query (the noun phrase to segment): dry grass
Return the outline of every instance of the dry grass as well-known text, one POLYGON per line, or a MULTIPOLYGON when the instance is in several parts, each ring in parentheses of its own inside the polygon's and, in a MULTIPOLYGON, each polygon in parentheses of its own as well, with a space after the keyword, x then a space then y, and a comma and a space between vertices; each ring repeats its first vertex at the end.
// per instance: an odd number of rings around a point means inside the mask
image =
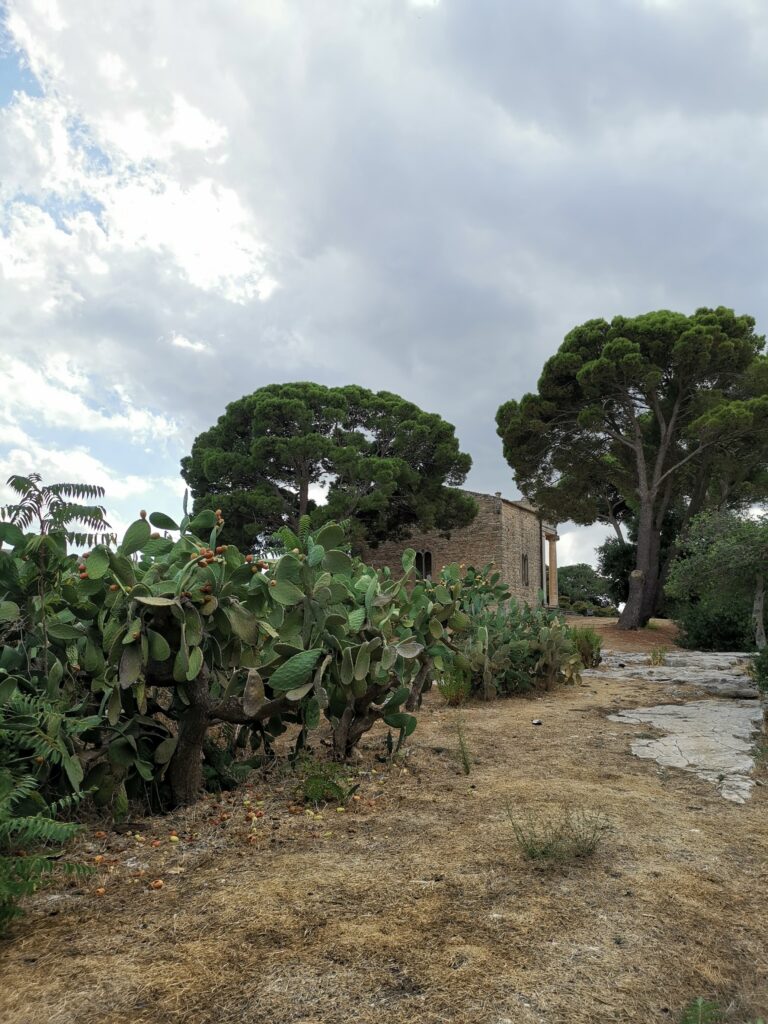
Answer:
POLYGON ((669 652, 679 649, 676 642, 678 631, 674 623, 666 619, 652 619, 645 628, 634 631, 627 631, 617 628, 617 618, 600 618, 568 615, 566 619, 569 625, 587 627, 598 632, 603 641, 603 648, 615 651, 650 651, 656 648, 665 647, 669 652))
POLYGON ((472 776, 464 777, 455 755, 457 713, 436 697, 427 701, 407 757, 389 769, 375 759, 383 737, 373 736, 363 752, 359 790, 343 815, 328 809, 321 820, 289 812, 294 785, 264 784, 264 817, 248 823, 240 791, 230 804, 209 802, 171 818, 144 823, 145 842, 111 832, 104 840, 91 833, 80 845, 83 858, 103 853, 102 871, 82 886, 38 895, 11 939, 0 944, 0 1021, 4 1024, 247 1024, 652 1024, 677 1020, 683 1007, 699 995, 742 1001, 744 1021, 767 1009, 768 952, 762 895, 768 890, 768 790, 762 787, 744 808, 722 800, 708 784, 684 773, 662 772, 628 753, 633 729, 607 722, 605 712, 664 699, 662 686, 600 680, 531 700, 466 706, 461 713, 473 756, 472 776), (612 828, 591 859, 541 872, 516 851, 508 815, 546 814, 563 804, 603 813, 612 828), (166 882, 159 892, 147 887, 154 877, 166 882), (182 839, 175 845, 167 838, 173 825, 182 839))

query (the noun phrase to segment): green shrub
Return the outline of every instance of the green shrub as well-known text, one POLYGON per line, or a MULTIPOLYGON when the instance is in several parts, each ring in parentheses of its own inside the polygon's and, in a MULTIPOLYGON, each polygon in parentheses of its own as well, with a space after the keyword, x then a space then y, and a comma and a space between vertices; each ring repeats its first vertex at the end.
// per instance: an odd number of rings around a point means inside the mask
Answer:
POLYGON ((755 682, 759 689, 764 692, 768 692, 768 647, 759 651, 752 659, 748 667, 749 674, 755 682))
POLYGON ((437 686, 438 690, 448 706, 457 707, 465 703, 471 693, 471 681, 465 673, 451 666, 438 681, 437 686))
POLYGON ((296 773, 301 776, 299 792, 304 802, 317 805, 334 800, 339 806, 345 806, 359 788, 359 784, 350 784, 348 773, 344 766, 336 762, 320 761, 308 755, 304 755, 296 760, 296 773))
POLYGON ((594 668, 598 667, 602 659, 601 655, 602 639, 596 631, 589 628, 573 628, 569 633, 584 668, 594 668))
POLYGON ((553 864, 560 864, 591 857, 597 849, 609 828, 608 820, 599 812, 561 808, 553 815, 536 815, 529 813, 521 819, 515 817, 508 807, 515 843, 525 859, 553 864))
POLYGON ((677 642, 681 647, 697 650, 732 651, 751 651, 754 647, 754 630, 751 618, 751 602, 734 600, 720 601, 714 594, 705 599, 690 603, 674 602, 671 607, 671 616, 679 630, 677 642))
POLYGON ((81 871, 86 870, 59 860, 61 844, 72 838, 78 829, 75 824, 53 820, 53 815, 62 808, 47 807, 39 794, 36 780, 27 774, 16 778, 7 768, 0 768, 0 935, 10 921, 21 913, 18 903, 22 896, 31 894, 39 888, 45 876, 54 869, 69 871, 81 871), (45 849, 53 844, 54 849, 45 849))

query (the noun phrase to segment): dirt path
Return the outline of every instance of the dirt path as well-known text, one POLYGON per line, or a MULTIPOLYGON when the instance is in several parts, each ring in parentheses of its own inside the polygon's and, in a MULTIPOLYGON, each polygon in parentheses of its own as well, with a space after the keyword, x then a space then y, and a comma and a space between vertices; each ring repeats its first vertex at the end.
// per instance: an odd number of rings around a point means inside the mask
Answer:
POLYGON ((231 805, 204 804, 184 815, 152 823, 161 845, 122 836, 88 837, 82 852, 104 851, 106 871, 67 891, 39 895, 11 940, 0 943, 0 1020, 5 1024, 433 1024, 647 1024, 676 1021, 689 999, 721 992, 743 999, 742 1022, 768 1009, 768 944, 763 913, 768 881, 768 790, 759 786, 745 807, 726 802, 704 780, 634 758, 628 748, 642 728, 607 722, 610 711, 665 700, 665 687, 600 679, 532 701, 504 701, 455 711, 432 698, 421 717, 404 770, 376 762, 381 734, 363 750, 360 798, 347 813, 326 812, 322 821, 288 813, 290 794, 263 787, 265 817, 248 824, 240 791, 231 805), (560 803, 604 812, 612 828, 593 860, 551 870, 538 870, 522 859, 513 839, 505 805, 517 816, 546 814, 560 803), (461 715, 474 766, 468 777, 458 767, 456 724, 461 715), (171 844, 167 834, 175 823, 182 841, 171 844), (147 886, 156 876, 166 882, 159 892, 147 886))

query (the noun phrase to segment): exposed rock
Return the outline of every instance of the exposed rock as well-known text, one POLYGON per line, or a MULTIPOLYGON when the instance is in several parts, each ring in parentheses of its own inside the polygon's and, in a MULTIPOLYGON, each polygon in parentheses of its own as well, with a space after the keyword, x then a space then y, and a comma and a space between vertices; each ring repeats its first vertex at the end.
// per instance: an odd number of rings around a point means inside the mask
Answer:
POLYGON ((689 771, 714 784, 724 798, 742 804, 750 797, 755 781, 749 776, 754 766, 753 736, 762 727, 763 707, 758 700, 699 700, 680 705, 666 705, 628 710, 609 716, 611 721, 627 724, 646 724, 665 731, 666 735, 653 739, 638 739, 632 742, 631 750, 637 757, 653 759, 660 765, 689 771))
POLYGON ((693 689, 716 696, 738 699, 757 699, 760 693, 746 672, 751 656, 743 653, 725 653, 676 651, 666 654, 664 665, 651 665, 649 653, 604 652, 602 664, 598 669, 585 671, 582 676, 589 678, 598 675, 608 675, 616 679, 644 680, 693 689))

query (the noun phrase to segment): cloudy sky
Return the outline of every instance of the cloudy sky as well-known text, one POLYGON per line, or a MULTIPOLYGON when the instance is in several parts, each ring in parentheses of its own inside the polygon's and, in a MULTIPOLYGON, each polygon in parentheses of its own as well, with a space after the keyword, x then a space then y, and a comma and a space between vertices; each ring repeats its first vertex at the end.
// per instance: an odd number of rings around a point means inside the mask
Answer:
MULTIPOLYGON (((227 402, 270 382, 303 379, 392 390, 452 421, 474 462, 469 487, 517 494, 495 433, 494 414, 500 402, 534 388, 542 364, 570 327, 591 317, 724 304, 768 322, 766 285, 768 125, 768 5, 761 0, 360 0, 124 0, 8 0, 0 17, 0 476, 37 469, 49 480, 78 479, 105 484, 114 524, 124 524, 143 506, 177 512, 183 490, 177 466, 197 432, 214 422, 227 402)), ((560 561, 589 560, 604 531, 565 528, 560 561)))

